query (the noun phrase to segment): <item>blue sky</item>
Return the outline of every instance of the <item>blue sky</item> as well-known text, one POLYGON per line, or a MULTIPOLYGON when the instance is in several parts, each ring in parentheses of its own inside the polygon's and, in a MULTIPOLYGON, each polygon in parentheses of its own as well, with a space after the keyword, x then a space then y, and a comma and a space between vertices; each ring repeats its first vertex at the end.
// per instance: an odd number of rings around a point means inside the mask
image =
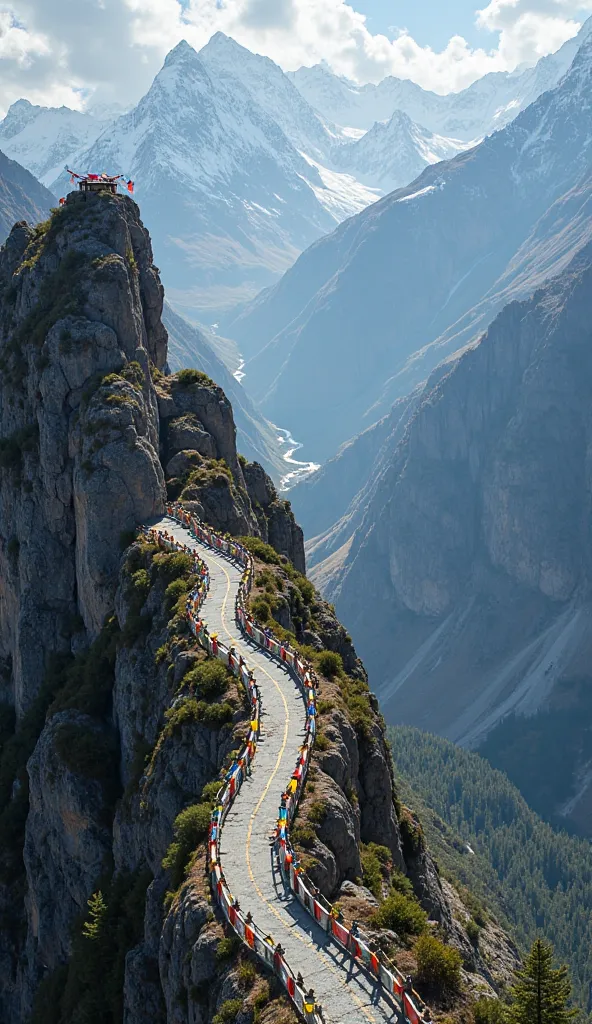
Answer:
POLYGON ((494 46, 495 39, 494 34, 484 29, 478 29, 475 24, 475 11, 478 6, 485 7, 487 2, 476 4, 474 0, 386 0, 354 0, 353 6, 367 16, 368 29, 374 34, 380 32, 391 36, 393 27, 406 28, 421 46, 429 45, 438 50, 445 48, 451 34, 461 34, 471 46, 494 46))
MULTIPOLYGON (((458 34, 464 37, 470 47, 494 48, 498 34, 476 25, 476 11, 487 6, 488 0, 484 0, 480 3, 473 0, 349 0, 355 9, 366 15, 368 28, 372 34, 383 33, 392 38, 394 29, 407 29, 420 46, 430 46, 436 50, 444 49, 451 35, 458 34)), ((568 15, 584 20, 590 14, 590 10, 575 4, 569 5, 568 15)))

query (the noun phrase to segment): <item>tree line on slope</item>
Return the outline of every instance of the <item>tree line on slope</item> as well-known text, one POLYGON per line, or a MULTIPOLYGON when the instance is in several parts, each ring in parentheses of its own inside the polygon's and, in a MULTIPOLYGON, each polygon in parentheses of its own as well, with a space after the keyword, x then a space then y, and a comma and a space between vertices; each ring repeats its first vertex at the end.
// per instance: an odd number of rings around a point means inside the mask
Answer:
POLYGON ((444 739, 401 725, 389 730, 401 792, 420 814, 429 842, 443 874, 465 885, 482 900, 525 951, 540 934, 545 936, 571 968, 576 999, 581 1007, 588 1009, 589 983, 592 976, 592 855, 588 841, 555 830, 532 810, 509 779, 480 756, 464 750, 444 739))

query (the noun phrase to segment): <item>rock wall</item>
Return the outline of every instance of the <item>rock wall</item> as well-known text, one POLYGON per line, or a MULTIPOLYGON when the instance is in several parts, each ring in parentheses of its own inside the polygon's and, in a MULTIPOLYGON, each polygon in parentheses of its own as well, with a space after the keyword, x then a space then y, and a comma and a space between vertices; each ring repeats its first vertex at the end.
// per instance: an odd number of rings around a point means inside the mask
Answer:
POLYGON ((0 289, 2 297, 0 340, 0 651, 13 667, 4 695, 22 715, 37 694, 50 655, 96 635, 112 603, 120 554, 120 534, 162 510, 165 498, 163 473, 158 458, 158 409, 149 366, 163 367, 166 359, 166 336, 159 320, 163 291, 152 263, 151 246, 135 205, 114 197, 73 194, 43 232, 17 224, 0 254, 0 289), (130 362, 138 367, 133 383, 120 378, 101 384, 109 374, 117 374, 130 362))
POLYGON ((408 722, 468 745, 476 745, 504 714, 530 714, 554 701, 554 694, 577 678, 588 678, 591 546, 589 524, 591 490, 589 456, 591 439, 588 397, 592 370, 589 349, 590 285, 592 281, 592 248, 584 247, 567 271, 527 301, 508 305, 486 334, 452 365, 443 366, 427 386, 402 440, 393 448, 370 497, 339 576, 326 566, 331 581, 325 591, 355 636, 389 720, 408 722))

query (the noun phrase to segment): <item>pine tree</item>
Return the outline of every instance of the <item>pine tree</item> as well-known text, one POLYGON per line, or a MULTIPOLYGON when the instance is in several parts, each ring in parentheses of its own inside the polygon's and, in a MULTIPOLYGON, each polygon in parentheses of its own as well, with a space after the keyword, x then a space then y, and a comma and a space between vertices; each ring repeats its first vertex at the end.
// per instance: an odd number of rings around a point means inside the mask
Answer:
POLYGON ((522 969, 516 973, 516 981, 512 991, 512 1002, 508 1015, 508 1024, 567 1024, 579 1011, 569 1009, 567 1004, 571 993, 571 985, 566 964, 558 968, 553 968, 553 946, 539 937, 535 941, 522 969))
POLYGON ((103 926, 108 909, 101 890, 93 894, 87 902, 89 909, 89 916, 83 926, 82 935, 87 939, 94 941, 101 939, 103 926))

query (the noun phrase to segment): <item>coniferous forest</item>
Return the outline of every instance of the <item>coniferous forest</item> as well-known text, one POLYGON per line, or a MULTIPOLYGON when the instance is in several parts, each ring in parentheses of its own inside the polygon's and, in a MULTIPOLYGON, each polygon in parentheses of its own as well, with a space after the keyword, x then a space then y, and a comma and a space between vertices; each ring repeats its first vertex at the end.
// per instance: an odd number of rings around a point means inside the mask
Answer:
POLYGON ((389 734, 402 797, 416 807, 442 874, 468 887, 475 896, 486 897, 487 906, 514 936, 523 953, 540 934, 553 943, 558 960, 570 964, 576 998, 583 1010, 589 1010, 589 984, 592 977, 592 854, 589 842, 559 831, 541 819, 529 806, 505 774, 493 768, 484 758, 455 746, 451 742, 408 726, 391 727, 389 734))

